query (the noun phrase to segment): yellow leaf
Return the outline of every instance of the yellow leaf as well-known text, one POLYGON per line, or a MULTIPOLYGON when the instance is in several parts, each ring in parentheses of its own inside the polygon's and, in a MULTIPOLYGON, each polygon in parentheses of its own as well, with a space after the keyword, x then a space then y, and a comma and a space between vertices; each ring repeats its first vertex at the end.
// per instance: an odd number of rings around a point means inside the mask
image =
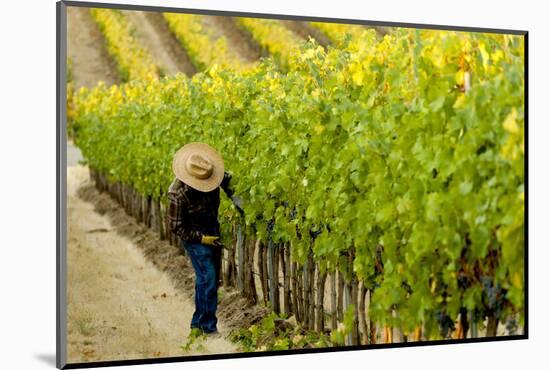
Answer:
POLYGON ((516 121, 517 113, 516 109, 514 108, 513 108, 504 121, 502 125, 505 130, 511 133, 516 134, 519 132, 519 128, 516 121))
POLYGON ((314 126, 314 129, 317 134, 321 134, 326 130, 325 126, 318 124, 314 126))
POLYGON ((357 85, 361 86, 363 85, 364 73, 362 69, 357 69, 352 75, 353 82, 357 85))
POLYGON ((491 57, 496 64, 499 60, 500 60, 504 58, 504 54, 502 50, 498 50, 491 54, 491 57))
POLYGON ((518 154, 516 149, 515 144, 511 137, 508 138, 508 139, 501 149, 501 155, 505 158, 509 160, 514 160, 517 158, 518 154))
POLYGON ((522 153, 524 153, 524 143, 522 140, 520 147, 522 153))
POLYGON ((312 97, 316 99, 318 99, 320 95, 321 92, 320 89, 316 88, 318 89, 313 90, 311 94, 312 97))
POLYGON ((357 62, 351 64, 349 70, 351 74, 353 82, 357 85, 362 86, 363 84, 364 76, 364 72, 361 64, 357 62))
POLYGON ((489 59, 489 54, 487 51, 484 43, 480 43, 479 48, 480 53, 482 57, 484 67, 487 68, 487 64, 489 59))
POLYGON ((302 61, 306 60, 311 59, 314 57, 315 50, 313 49, 308 49, 305 53, 301 55, 301 59, 302 61))
POLYGON ((453 106, 455 109, 463 107, 465 102, 465 95, 461 94, 456 100, 453 106))
POLYGON ((464 84, 464 72, 463 70, 459 70, 455 75, 455 79, 457 83, 457 84, 462 85, 464 84))
POLYGON ((512 282, 513 286, 517 288, 521 288, 522 286, 522 278, 519 272, 517 272, 513 274, 512 278, 512 282))

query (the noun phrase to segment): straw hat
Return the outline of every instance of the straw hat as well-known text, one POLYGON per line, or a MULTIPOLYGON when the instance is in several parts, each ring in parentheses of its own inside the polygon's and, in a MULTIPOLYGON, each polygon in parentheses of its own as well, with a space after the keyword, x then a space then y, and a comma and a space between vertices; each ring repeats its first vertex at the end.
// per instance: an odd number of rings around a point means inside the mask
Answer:
POLYGON ((224 164, 221 155, 213 148, 206 144, 197 142, 193 142, 185 145, 176 152, 173 159, 172 168, 176 178, 193 188, 202 192, 208 192, 217 188, 222 182, 224 175, 224 164))

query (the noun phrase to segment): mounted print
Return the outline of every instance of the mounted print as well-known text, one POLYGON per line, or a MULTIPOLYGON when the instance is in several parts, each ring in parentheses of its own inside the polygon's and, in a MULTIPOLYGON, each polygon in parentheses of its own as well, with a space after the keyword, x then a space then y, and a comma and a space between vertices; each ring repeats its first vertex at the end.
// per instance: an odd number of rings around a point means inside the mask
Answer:
POLYGON ((58 5, 58 368, 154 363, 252 356, 522 339, 527 339, 527 188, 526 31, 505 30, 276 15, 62 1, 58 5))

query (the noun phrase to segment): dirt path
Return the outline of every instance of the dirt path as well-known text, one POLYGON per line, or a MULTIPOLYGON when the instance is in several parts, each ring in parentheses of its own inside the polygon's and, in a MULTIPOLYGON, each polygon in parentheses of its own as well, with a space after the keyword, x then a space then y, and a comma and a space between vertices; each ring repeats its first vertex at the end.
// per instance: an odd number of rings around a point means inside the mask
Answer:
POLYGON ((202 17, 202 19, 204 26, 210 28, 213 32, 216 40, 221 37, 225 37, 227 41, 228 50, 232 51, 246 63, 250 63, 258 60, 261 55, 260 48, 236 26, 232 18, 227 16, 211 16, 207 15, 202 17))
POLYGON ((306 40, 310 37, 314 39, 322 46, 326 48, 331 42, 321 31, 316 29, 308 24, 307 22, 295 21, 280 21, 285 27, 293 32, 302 39, 306 40))
POLYGON ((116 67, 113 61, 108 55, 104 46, 104 40, 98 28, 91 18, 88 9, 77 7, 68 7, 67 10, 67 43, 67 57, 71 61, 72 65, 71 69, 73 82, 76 89, 83 86, 92 87, 96 85, 100 80, 109 85, 115 84, 119 82, 116 67))
POLYGON ((195 74, 196 70, 189 58, 178 42, 172 34, 164 20, 161 13, 146 12, 138 11, 122 11, 133 24, 136 30, 136 35, 142 44, 151 54, 165 75, 173 75, 179 72, 182 72, 189 76, 195 74))
POLYGON ((80 164, 78 162, 83 159, 82 155, 80 151, 72 142, 73 141, 67 141, 67 166, 72 166, 80 164))
POLYGON ((371 28, 373 29, 382 37, 391 32, 391 27, 379 26, 371 26, 365 25, 366 28, 371 28))
MULTIPOLYGON (((177 290, 166 273, 162 272, 146 259, 133 241, 120 235, 107 217, 96 212, 93 204, 84 201, 78 195, 79 189, 90 183, 87 166, 69 166, 67 171, 68 197, 68 362, 78 362, 174 356, 192 354, 236 352, 236 347, 222 336, 206 339, 199 348, 184 353, 179 347, 186 342, 189 331, 188 327, 194 307, 193 302, 188 297, 177 290)), ((221 322, 218 329, 223 334, 226 330, 221 322)))

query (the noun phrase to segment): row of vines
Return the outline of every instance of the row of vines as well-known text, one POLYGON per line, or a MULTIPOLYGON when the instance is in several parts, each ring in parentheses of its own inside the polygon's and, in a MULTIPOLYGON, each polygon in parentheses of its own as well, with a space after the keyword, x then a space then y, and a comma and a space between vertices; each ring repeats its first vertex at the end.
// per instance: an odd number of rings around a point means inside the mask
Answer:
POLYGON ((228 48, 227 41, 224 37, 216 38, 212 30, 205 26, 203 22, 203 17, 195 15, 185 14, 164 13, 163 15, 170 29, 180 42, 182 46, 190 55, 195 65, 200 70, 204 70, 211 66, 216 65, 224 69, 232 69, 238 71, 242 71, 254 67, 255 63, 247 63, 241 60, 236 51, 228 48))
MULTIPOLYGON (((190 56, 196 68, 202 71, 217 64, 221 69, 231 69, 237 71, 245 71, 255 67, 257 63, 245 62, 236 51, 229 48, 225 36, 219 37, 204 21, 205 16, 187 14, 163 13, 163 17, 170 30, 190 56)), ((152 57, 135 36, 135 29, 122 11, 105 9, 91 9, 91 13, 94 20, 98 25, 105 39, 109 53, 116 63, 122 80, 145 79, 156 78, 160 75, 159 67, 155 65, 152 57)), ((234 18, 233 22, 261 49, 264 55, 271 55, 281 69, 286 70, 291 54, 296 52, 302 43, 302 39, 285 26, 283 22, 269 19, 234 18)), ((311 26, 320 31, 335 45, 343 45, 346 41, 359 37, 364 33, 365 27, 361 25, 350 25, 315 22, 310 22, 311 26)))
POLYGON ((135 31, 132 25, 121 11, 104 9, 90 9, 91 14, 105 38, 107 50, 110 55, 116 63, 118 71, 122 81, 157 78, 159 75, 159 67, 155 64, 151 55, 139 42, 134 35, 135 31))
POLYGON ((395 330, 406 340, 433 339, 497 334, 498 322, 506 323, 510 334, 522 327, 524 318, 524 74, 523 38, 518 36, 398 29, 381 39, 372 29, 354 37, 340 48, 323 49, 312 40, 288 55, 285 74, 269 58, 245 74, 220 69, 216 66, 191 78, 179 76, 78 91, 72 98, 71 118, 76 142, 92 169, 114 184, 128 187, 138 199, 148 199, 161 209, 172 177, 171 158, 177 149, 189 141, 204 141, 221 151, 237 192, 245 200, 242 217, 225 198, 221 200, 220 219, 226 246, 225 282, 239 286, 252 301, 258 301, 258 291, 274 310, 294 314, 299 322, 313 329, 349 336, 347 343, 375 343, 377 328, 382 328, 383 340, 391 341, 395 330))

